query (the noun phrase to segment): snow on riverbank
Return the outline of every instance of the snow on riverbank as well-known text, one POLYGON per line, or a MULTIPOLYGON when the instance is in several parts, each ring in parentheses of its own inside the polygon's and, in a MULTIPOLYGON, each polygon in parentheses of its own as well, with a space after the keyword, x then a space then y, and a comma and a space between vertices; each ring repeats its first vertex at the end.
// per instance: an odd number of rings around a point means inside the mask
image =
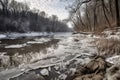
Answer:
POLYGON ((0 34, 0 39, 7 39, 5 38, 10 39, 15 39, 21 37, 31 37, 44 36, 52 36, 53 34, 54 33, 41 32, 29 32, 27 33, 6 33, 0 34))

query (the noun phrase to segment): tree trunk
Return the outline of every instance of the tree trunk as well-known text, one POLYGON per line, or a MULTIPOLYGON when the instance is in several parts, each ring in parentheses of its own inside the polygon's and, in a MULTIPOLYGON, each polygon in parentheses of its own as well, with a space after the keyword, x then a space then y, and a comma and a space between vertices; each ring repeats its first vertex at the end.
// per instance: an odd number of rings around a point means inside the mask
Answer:
POLYGON ((119 8, 119 0, 115 0, 116 13, 116 25, 119 26, 120 26, 120 21, 119 8))

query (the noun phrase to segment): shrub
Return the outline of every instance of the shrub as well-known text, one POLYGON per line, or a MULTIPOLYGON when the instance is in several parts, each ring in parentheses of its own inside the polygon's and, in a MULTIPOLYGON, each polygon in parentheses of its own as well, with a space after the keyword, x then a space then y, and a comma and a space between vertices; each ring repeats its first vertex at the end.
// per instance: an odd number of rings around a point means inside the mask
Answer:
POLYGON ((105 39, 106 38, 102 39, 97 39, 95 43, 97 47, 98 51, 98 55, 103 56, 109 56, 113 55, 118 54, 120 53, 120 40, 115 38, 105 39))

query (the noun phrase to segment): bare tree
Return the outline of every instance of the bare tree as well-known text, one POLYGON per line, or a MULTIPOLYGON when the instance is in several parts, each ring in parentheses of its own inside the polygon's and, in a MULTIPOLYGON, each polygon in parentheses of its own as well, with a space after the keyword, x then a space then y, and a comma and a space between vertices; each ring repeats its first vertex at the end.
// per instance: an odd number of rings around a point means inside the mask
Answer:
POLYGON ((115 0, 115 4, 116 12, 116 22, 117 26, 120 26, 120 21, 119 8, 119 0, 115 0))
POLYGON ((71 16, 73 19, 75 26, 77 26, 77 29, 79 26, 81 30, 82 28, 83 32, 85 30, 89 31, 87 30, 95 31, 100 29, 101 27, 101 30, 106 28, 112 28, 110 27, 114 26, 115 18, 118 26, 119 25, 120 25, 119 7, 119 3, 118 1, 120 0, 115 0, 115 6, 112 5, 114 5, 113 1, 114 2, 113 0, 75 0, 75 1, 70 7, 72 11, 71 16), (81 16, 83 17, 80 16, 80 15, 82 11, 85 14, 81 16), (82 7, 85 10, 81 10, 82 7), (116 11, 115 13, 115 9, 116 7, 116 11), (80 24, 77 23, 81 22, 80 23, 80 24), (116 14, 116 19, 115 17, 116 14))
POLYGON ((102 4, 102 5, 104 16, 109 26, 110 28, 111 26, 111 25, 107 16, 105 8, 106 8, 104 0, 101 0, 102 4))
POLYGON ((8 11, 8 6, 9 0, 0 0, 0 3, 2 7, 3 12, 6 16, 6 14, 8 11))

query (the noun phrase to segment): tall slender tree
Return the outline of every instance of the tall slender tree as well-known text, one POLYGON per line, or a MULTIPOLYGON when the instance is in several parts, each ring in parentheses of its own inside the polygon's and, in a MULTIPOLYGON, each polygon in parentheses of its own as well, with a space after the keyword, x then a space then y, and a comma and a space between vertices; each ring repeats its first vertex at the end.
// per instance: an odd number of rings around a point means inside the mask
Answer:
POLYGON ((117 26, 120 26, 120 20, 119 7, 119 0, 115 0, 116 13, 116 22, 117 26))

